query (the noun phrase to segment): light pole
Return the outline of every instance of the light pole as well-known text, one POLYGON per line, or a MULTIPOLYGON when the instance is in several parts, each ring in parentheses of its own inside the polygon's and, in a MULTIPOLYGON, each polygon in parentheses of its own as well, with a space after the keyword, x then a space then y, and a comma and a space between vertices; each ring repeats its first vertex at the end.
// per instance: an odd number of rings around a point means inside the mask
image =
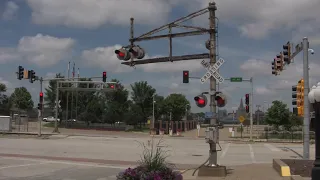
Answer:
POLYGON ((315 132, 315 156, 314 167, 312 168, 312 172, 311 176, 312 180, 316 180, 320 179, 320 121, 320 82, 318 82, 317 87, 315 86, 313 86, 311 91, 309 92, 308 97, 308 98, 310 102, 313 106, 315 114, 314 126, 315 132))
POLYGON ((152 96, 153 98, 153 102, 152 100, 153 104, 153 112, 152 125, 152 129, 156 128, 154 127, 155 123, 155 102, 156 102, 154 97, 155 97, 156 94, 152 94, 154 95, 152 96))

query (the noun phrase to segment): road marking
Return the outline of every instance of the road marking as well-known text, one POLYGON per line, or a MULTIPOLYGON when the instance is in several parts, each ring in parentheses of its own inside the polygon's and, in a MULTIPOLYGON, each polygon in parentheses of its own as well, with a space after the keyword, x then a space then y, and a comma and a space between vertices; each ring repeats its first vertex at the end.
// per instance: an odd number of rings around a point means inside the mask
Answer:
POLYGON ((250 151, 250 155, 252 162, 252 163, 256 163, 256 162, 253 149, 251 144, 248 144, 250 151))
POLYGON ((231 143, 228 143, 225 148, 221 155, 220 159, 221 157, 221 159, 224 158, 229 148, 230 144, 231 143))
MULTIPOLYGON (((33 164, 32 165, 47 164, 51 164, 49 163, 56 164, 62 164, 80 166, 97 167, 105 168, 120 169, 124 169, 128 168, 128 164, 127 166, 122 166, 104 165, 93 164, 85 163, 78 163, 63 161, 53 161, 43 160, 39 160, 24 158, 5 157, 4 157, 1 157, 1 159, 6 159, 23 160, 37 162, 42 162, 37 164, 33 164)), ((23 165, 19 165, 15 166, 13 167, 25 166, 23 165)), ((8 165, 7 167, 9 167, 8 165)))
POLYGON ((41 163, 36 163, 28 164, 16 165, 8 166, 0 167, 0 170, 12 168, 21 167, 33 166, 36 165, 47 164, 50 162, 43 162, 41 163))
POLYGON ((282 151, 278 148, 270 144, 265 144, 263 145, 272 151, 275 152, 279 152, 282 151))

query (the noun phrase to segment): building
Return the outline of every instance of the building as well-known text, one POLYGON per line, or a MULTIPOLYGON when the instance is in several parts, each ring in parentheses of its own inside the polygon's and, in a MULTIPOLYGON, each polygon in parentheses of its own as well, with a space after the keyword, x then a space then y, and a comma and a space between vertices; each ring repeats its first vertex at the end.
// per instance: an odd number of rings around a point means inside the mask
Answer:
POLYGON ((265 124, 264 119, 265 113, 259 109, 257 110, 256 110, 253 116, 253 118, 254 124, 260 125, 258 124, 265 124))

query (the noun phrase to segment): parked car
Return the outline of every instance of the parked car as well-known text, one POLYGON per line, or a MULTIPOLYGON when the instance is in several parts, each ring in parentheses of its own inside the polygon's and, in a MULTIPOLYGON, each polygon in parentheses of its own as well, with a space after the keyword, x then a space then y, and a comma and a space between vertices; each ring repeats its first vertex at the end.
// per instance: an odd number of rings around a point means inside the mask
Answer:
MULTIPOLYGON (((56 121, 55 118, 56 117, 50 116, 42 119, 44 120, 42 121, 47 122, 55 122, 56 121)), ((60 120, 58 117, 57 121, 59 122, 60 120)))
POLYGON ((67 122, 77 122, 77 120, 75 119, 68 119, 67 122))

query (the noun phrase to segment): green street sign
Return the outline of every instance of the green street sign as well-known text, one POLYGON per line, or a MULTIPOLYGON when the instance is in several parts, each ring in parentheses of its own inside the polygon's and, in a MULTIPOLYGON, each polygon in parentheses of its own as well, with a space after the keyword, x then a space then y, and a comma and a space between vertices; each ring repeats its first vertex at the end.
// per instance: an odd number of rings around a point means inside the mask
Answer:
POLYGON ((232 82, 242 82, 242 77, 231 77, 230 80, 232 82))

